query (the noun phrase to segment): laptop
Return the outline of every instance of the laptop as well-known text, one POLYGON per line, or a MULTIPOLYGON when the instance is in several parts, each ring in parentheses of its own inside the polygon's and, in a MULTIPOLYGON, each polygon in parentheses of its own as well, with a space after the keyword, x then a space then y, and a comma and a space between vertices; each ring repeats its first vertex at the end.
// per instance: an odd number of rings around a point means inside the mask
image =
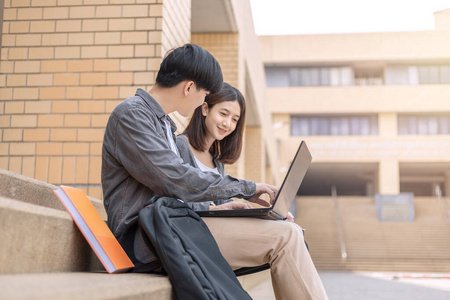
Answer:
POLYGON ((295 198, 309 166, 311 162, 312 157, 306 143, 302 141, 290 166, 272 206, 268 207, 247 209, 227 210, 197 211, 197 213, 202 217, 251 217, 276 220, 284 220, 295 198))

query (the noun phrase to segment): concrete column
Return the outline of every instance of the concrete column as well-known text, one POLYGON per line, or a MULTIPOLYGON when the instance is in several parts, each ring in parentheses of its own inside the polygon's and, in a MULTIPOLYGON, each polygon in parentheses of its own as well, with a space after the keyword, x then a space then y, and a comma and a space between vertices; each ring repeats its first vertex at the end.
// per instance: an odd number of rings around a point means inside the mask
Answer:
POLYGON ((245 132, 244 130, 244 135, 242 148, 241 155, 237 162, 232 165, 234 168, 234 174, 228 173, 228 167, 225 169, 226 173, 227 173, 234 177, 246 179, 245 167, 246 163, 246 149, 247 145, 246 141, 245 132))
POLYGON ((375 193, 375 188, 374 181, 371 181, 366 183, 366 196, 373 196, 375 193))
POLYGON ((379 163, 379 177, 378 175, 379 183, 379 194, 400 194, 399 166, 398 159, 388 158, 383 158, 379 163))
POLYGON ((257 182, 265 182, 265 148, 263 143, 262 132, 261 127, 257 126, 250 126, 246 127, 245 136, 245 155, 246 159, 245 168, 245 179, 251 180, 257 182))
POLYGON ((282 140, 287 140, 291 137, 290 128, 290 115, 288 114, 274 113, 272 116, 272 122, 273 122, 272 126, 273 132, 275 137, 282 140))
POLYGON ((379 136, 382 137, 394 137, 398 135, 398 127, 397 114, 395 113, 380 113, 378 119, 379 136))
POLYGON ((444 192, 443 196, 448 197, 450 197, 450 171, 446 171, 444 175, 444 192))

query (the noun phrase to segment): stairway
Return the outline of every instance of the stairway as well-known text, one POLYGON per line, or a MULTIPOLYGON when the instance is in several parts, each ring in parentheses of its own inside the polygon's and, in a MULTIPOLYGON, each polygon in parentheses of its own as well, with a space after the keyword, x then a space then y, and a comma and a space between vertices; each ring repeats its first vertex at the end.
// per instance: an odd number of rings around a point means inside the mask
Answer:
MULTIPOLYGON (((138 299, 174 299, 171 285, 167 277, 153 274, 108 274, 57 197, 52 193, 56 186, 0 169, 0 299, 138 299)), ((269 272, 262 272, 238 278, 247 290, 268 279, 269 272)), ((101 200, 89 198, 103 219, 106 215, 101 200)))
POLYGON ((407 272, 450 272, 450 221, 437 198, 425 197, 415 197, 415 220, 411 222, 378 222, 373 197, 337 197, 341 221, 342 231, 347 253, 347 258, 342 260, 337 232, 337 226, 332 197, 300 197, 297 201, 298 212, 297 221, 302 227, 306 228, 306 239, 310 247, 310 252, 316 267, 320 270, 392 271, 407 272))

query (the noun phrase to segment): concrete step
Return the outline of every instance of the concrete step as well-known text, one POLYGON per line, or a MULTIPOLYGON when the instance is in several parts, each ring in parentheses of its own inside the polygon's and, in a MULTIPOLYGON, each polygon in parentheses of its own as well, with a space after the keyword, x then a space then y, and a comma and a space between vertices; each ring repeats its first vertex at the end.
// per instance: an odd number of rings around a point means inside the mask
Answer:
POLYGON ((98 259, 67 212, 55 209, 11 199, 0 197, 0 274, 48 272, 91 271, 104 270, 98 259))
MULTIPOLYGON (((53 192, 57 187, 50 184, 0 169, 0 224, 0 274, 28 273, 43 272, 96 271, 105 270, 65 208, 53 192)), ((89 198, 100 215, 105 219, 106 215, 102 201, 93 198, 89 198)))
MULTIPOLYGON (((107 274, 100 262, 63 206, 52 191, 58 187, 0 169, 0 299, 163 299, 174 299, 173 291, 167 277, 153 274, 107 274)), ((247 291, 270 278, 269 271, 238 277, 242 285, 247 291)), ((90 198, 100 215, 107 218, 101 201, 90 198)))
MULTIPOLYGON (((58 300, 62 299, 69 300, 83 300, 118 299, 137 300, 148 299, 169 300, 175 298, 172 288, 167 276, 152 274, 135 274, 131 273, 121 274, 93 273, 71 272, 69 273, 47 273, 25 274, 12 274, 0 275, 0 299, 17 300, 31 300, 35 299, 58 300)), ((270 277, 269 270, 244 276, 238 278, 244 289, 248 291, 263 282, 267 281, 270 277)))
MULTIPOLYGON (((24 176, 8 171, 0 169, 0 196, 20 201, 45 207, 52 208, 62 211, 66 211, 65 208, 53 192, 53 191, 59 187, 47 183, 24 176)), ((91 197, 88 197, 102 218, 106 220, 107 216, 102 201, 91 197)))
POLYGON ((165 300, 174 299, 172 295, 172 287, 167 277, 153 274, 118 274, 96 273, 80 273, 73 272, 69 273, 50 273, 30 274, 0 275, 0 299, 17 300, 30 300, 35 299, 58 300, 63 299, 67 300, 106 299, 125 299, 130 300, 153 299, 165 300))

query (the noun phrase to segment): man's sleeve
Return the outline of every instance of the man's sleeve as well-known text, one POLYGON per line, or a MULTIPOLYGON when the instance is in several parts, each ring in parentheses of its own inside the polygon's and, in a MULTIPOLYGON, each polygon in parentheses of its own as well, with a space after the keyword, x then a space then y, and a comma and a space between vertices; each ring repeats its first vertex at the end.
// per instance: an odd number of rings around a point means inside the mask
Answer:
POLYGON ((183 162, 183 160, 170 150, 164 132, 158 132, 154 122, 154 118, 142 109, 136 108, 128 111, 122 116, 118 123, 115 140, 115 155, 120 162, 135 179, 147 186, 156 193, 162 196, 178 198, 188 202, 195 201, 211 201, 233 197, 248 199, 254 194, 256 187, 254 182, 234 178, 230 176, 222 176, 209 172, 203 172, 183 162))

